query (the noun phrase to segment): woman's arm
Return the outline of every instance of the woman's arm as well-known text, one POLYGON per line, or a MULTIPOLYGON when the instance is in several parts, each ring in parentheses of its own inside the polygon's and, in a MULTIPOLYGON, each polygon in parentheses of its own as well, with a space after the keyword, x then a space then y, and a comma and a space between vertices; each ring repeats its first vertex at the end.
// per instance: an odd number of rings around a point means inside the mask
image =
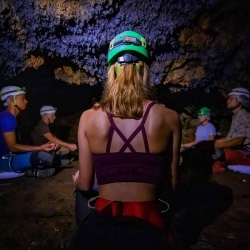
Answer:
POLYGON ((92 161, 92 155, 90 151, 88 140, 86 135, 86 131, 88 119, 88 111, 87 111, 82 114, 82 115, 80 119, 78 130, 78 136, 79 156, 79 176, 75 181, 75 185, 76 189, 84 191, 87 191, 91 189, 93 185, 94 179, 94 171, 92 161))

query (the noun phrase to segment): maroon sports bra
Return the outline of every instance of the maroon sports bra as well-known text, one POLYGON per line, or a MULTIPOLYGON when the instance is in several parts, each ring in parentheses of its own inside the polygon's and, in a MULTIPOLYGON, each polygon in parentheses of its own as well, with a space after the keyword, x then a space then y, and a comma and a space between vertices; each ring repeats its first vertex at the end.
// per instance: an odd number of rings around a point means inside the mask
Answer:
POLYGON ((106 149, 106 153, 92 154, 93 164, 96 174, 97 180, 99 185, 117 182, 136 182, 147 183, 155 185, 159 184, 161 182, 163 175, 163 169, 165 165, 165 154, 154 154, 149 152, 149 146, 147 138, 146 131, 144 125, 149 113, 150 109, 156 103, 152 101, 148 106, 146 110, 141 123, 131 135, 128 139, 127 139, 115 124, 112 116, 107 113, 109 120, 111 125, 106 149), (132 145, 130 143, 141 130, 145 147, 145 152, 136 152, 132 145), (114 131, 119 135, 124 142, 124 144, 119 152, 110 152, 111 143, 114 131), (127 146, 131 152, 125 152, 127 146))

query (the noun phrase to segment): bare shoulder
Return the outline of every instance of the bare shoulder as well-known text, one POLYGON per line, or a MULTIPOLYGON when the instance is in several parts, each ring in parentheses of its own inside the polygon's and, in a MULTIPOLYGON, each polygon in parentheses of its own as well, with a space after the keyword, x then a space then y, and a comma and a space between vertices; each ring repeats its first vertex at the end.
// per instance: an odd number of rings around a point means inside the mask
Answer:
POLYGON ((79 127, 83 128, 87 131, 91 131, 103 128, 105 126, 108 124, 107 114, 101 109, 96 110, 92 108, 83 112, 80 119, 79 127))
POLYGON ((105 113, 100 109, 96 110, 92 108, 90 109, 89 109, 83 112, 80 119, 82 120, 89 121, 93 119, 98 116, 102 115, 105 113))
POLYGON ((165 107, 164 105, 160 104, 155 104, 154 107, 154 113, 156 113, 156 115, 162 115, 165 119, 170 120, 168 119, 173 120, 177 120, 175 121, 179 120, 179 114, 175 111, 171 109, 165 107))
POLYGON ((91 108, 87 110, 85 110, 82 114, 82 116, 90 116, 95 114, 101 109, 96 110, 92 108, 91 108))

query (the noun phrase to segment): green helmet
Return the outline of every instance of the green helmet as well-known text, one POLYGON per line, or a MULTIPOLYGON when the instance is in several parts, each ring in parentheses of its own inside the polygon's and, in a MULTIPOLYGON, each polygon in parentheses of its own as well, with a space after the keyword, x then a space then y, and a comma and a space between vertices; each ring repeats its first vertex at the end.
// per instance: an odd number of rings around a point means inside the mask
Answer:
POLYGON ((200 115, 210 115, 211 114, 211 110, 210 109, 206 107, 201 107, 203 108, 199 109, 198 113, 198 117, 200 115))
POLYGON ((130 54, 131 55, 136 56, 141 60, 147 62, 151 61, 150 60, 149 55, 145 38, 136 32, 132 31, 124 31, 116 36, 110 43, 109 47, 108 56, 108 65, 110 66, 117 62, 118 58, 126 54, 130 54))

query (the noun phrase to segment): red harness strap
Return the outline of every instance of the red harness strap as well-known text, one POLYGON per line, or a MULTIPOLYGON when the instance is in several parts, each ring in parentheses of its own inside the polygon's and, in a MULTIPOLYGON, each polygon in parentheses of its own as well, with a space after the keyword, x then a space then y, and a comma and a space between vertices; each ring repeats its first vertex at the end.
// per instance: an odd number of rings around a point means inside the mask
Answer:
POLYGON ((127 216, 136 217, 142 219, 155 226, 162 230, 164 229, 164 223, 161 217, 161 213, 160 208, 157 202, 157 201, 134 202, 129 202, 113 201, 107 200, 103 198, 98 197, 95 204, 95 208, 97 211, 101 211, 104 215, 111 216, 127 216))
POLYGON ((123 216, 136 217, 142 219, 146 221, 152 225, 160 229, 163 233, 164 240, 165 240, 169 250, 176 250, 177 248, 176 239, 175 235, 171 232, 164 226, 164 222, 161 216, 161 212, 159 204, 156 200, 151 201, 139 202, 130 202, 112 201, 99 197, 95 201, 95 209, 101 212, 105 216, 123 216))

